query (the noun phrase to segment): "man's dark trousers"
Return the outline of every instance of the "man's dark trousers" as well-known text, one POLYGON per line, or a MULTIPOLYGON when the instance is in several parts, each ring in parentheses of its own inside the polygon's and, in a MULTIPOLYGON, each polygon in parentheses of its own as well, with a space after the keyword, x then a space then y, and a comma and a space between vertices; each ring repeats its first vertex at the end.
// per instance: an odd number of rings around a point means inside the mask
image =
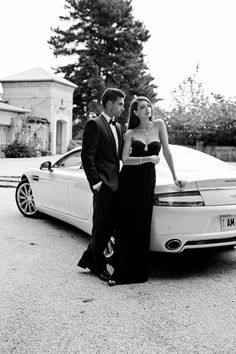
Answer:
POLYGON ((118 192, 114 192, 109 189, 103 184, 102 185, 98 192, 95 189, 93 196, 93 220, 92 237, 87 249, 85 253, 88 260, 92 263, 92 258, 95 262, 94 266, 97 270, 101 270, 106 269, 106 260, 103 252, 107 245, 110 238, 113 233, 115 226, 117 211, 117 202, 118 192))

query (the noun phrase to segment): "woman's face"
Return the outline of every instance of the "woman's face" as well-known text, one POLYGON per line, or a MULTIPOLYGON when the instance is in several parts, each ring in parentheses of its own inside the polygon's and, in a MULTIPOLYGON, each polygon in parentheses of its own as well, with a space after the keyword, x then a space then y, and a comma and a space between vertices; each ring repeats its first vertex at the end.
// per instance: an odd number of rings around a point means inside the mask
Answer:
POLYGON ((140 120, 146 120, 147 118, 150 119, 152 115, 152 108, 150 103, 145 100, 141 100, 143 101, 139 101, 138 104, 137 110, 134 110, 134 113, 138 116, 140 120))

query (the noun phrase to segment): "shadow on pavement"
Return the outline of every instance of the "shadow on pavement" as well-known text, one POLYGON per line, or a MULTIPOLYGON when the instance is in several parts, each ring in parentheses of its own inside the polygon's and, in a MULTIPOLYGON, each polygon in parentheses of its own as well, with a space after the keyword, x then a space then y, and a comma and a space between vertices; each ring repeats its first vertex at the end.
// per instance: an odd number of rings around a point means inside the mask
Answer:
MULTIPOLYGON (((150 279, 178 279, 193 276, 199 277, 207 275, 212 276, 218 274, 224 273, 236 268, 236 248, 229 246, 227 247, 217 247, 209 249, 187 250, 181 253, 177 254, 150 252, 150 279)), ((49 227, 62 231, 63 237, 74 238, 79 240, 87 244, 89 241, 90 235, 79 229, 67 223, 47 215, 43 214, 41 218, 42 222, 47 223, 49 227)))
POLYGON ((236 249, 232 247, 218 247, 210 249, 187 250, 179 254, 170 254, 150 252, 150 274, 151 278, 161 278, 165 279, 182 278, 190 276, 202 276, 206 274, 211 275, 225 272, 229 269, 236 268, 236 249))
POLYGON ((63 235, 66 237, 75 238, 77 238, 89 241, 90 236, 85 232, 72 225, 67 223, 63 221, 53 217, 45 214, 41 214, 39 219, 43 221, 41 222, 48 223, 48 224, 50 227, 63 231, 63 235))

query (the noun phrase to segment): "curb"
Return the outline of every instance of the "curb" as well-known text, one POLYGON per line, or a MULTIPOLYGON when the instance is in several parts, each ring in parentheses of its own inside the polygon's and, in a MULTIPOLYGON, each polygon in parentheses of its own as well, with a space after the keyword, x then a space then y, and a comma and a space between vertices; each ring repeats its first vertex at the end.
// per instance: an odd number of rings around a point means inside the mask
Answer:
POLYGON ((19 176, 0 176, 0 188, 16 188, 18 184, 20 181, 21 177, 19 176))

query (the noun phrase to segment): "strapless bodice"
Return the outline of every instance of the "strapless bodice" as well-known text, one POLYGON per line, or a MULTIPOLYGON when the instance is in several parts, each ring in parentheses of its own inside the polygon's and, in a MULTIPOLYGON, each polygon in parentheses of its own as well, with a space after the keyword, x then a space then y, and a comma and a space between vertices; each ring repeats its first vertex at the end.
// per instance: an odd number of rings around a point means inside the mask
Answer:
POLYGON ((154 141, 148 144, 146 148, 146 144, 140 140, 133 140, 132 143, 131 148, 132 148, 130 157, 131 156, 137 157, 141 156, 145 156, 158 155, 160 151, 161 147, 161 143, 158 141, 154 141))

